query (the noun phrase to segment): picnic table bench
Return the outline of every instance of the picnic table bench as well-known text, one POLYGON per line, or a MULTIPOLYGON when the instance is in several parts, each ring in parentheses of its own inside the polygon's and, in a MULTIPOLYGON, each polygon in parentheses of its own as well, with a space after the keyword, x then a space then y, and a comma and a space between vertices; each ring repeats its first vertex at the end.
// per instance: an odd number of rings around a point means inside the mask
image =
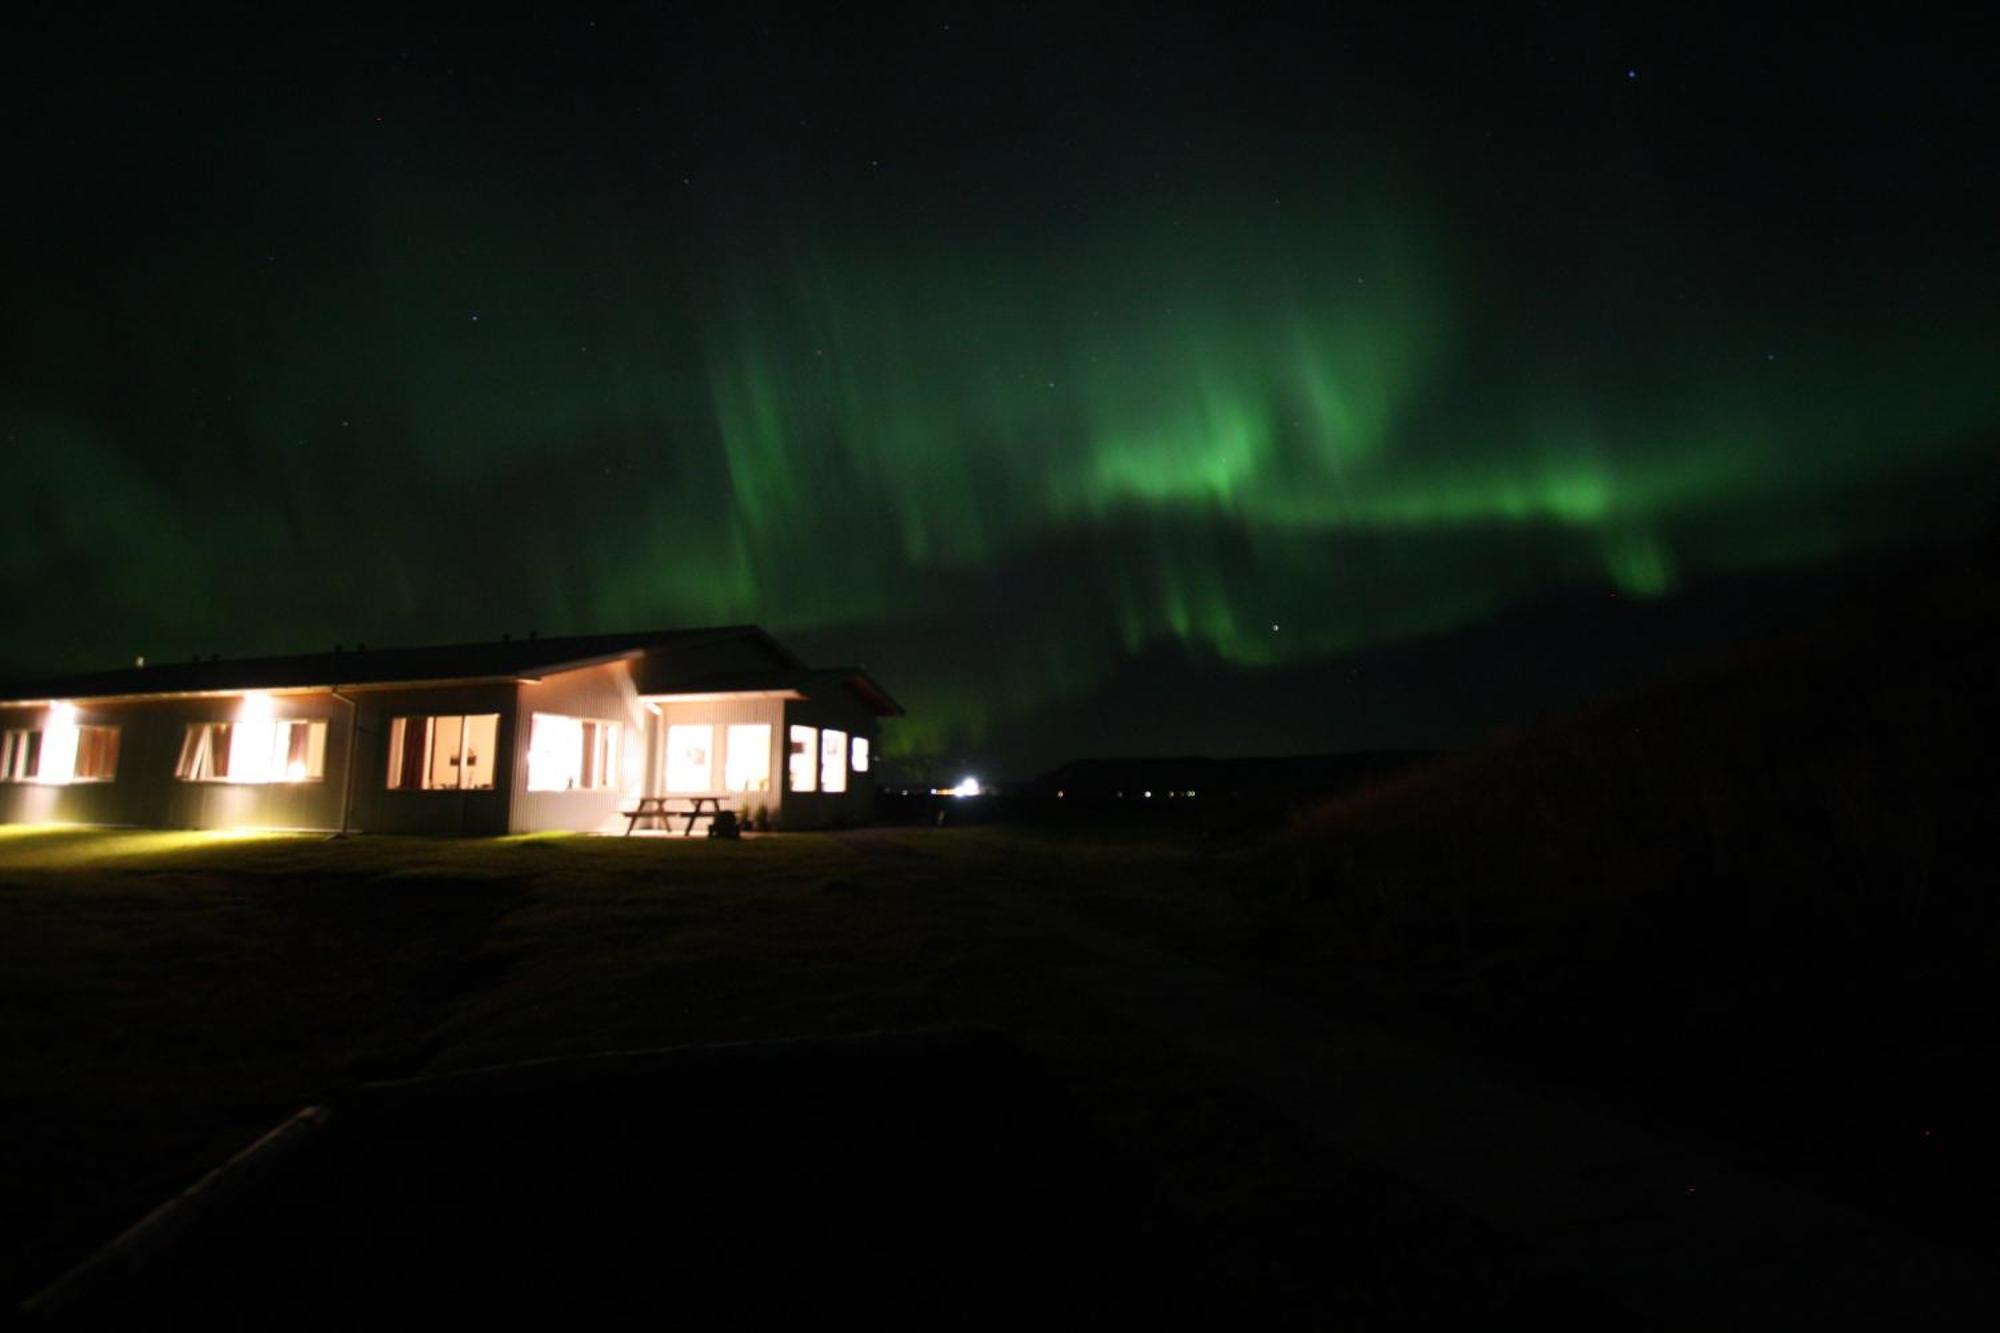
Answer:
POLYGON ((675 816, 685 816, 684 835, 691 836, 697 819, 713 819, 723 810, 721 794, 679 793, 641 797, 633 808, 620 811, 628 818, 627 837, 631 834, 641 820, 647 821, 649 827, 664 827, 670 830, 675 816))

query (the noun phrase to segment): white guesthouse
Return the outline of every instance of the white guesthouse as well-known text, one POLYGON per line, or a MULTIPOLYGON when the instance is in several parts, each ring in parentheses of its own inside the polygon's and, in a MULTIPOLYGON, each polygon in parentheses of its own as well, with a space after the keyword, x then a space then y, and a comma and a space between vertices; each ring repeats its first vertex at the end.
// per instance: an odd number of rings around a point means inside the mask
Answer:
POLYGON ((593 636, 151 665, 0 688, 0 821, 190 828, 261 828, 479 834, 548 830, 625 831, 627 811, 645 797, 712 796, 744 818, 763 812, 776 827, 794 829, 866 822, 873 814, 872 758, 879 720, 902 709, 860 668, 811 669, 754 625, 593 636))

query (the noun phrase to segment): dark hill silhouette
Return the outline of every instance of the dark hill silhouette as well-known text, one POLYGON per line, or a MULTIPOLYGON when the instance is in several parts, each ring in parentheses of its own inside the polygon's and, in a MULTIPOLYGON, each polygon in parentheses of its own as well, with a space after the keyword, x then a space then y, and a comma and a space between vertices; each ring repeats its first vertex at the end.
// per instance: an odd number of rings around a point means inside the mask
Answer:
POLYGON ((1321 983, 1447 1041, 1532 1067, 1539 1075, 1711 1133, 1834 1192, 1892 1209, 1906 1225, 1957 1238, 1992 1232, 1990 1194, 2000 1187, 2000 1157, 1987 1130, 2000 1109, 1986 1078, 2000 1035, 2000 993, 1991 976, 2000 930, 1991 827, 2000 793, 1989 702, 2000 671, 1999 561, 1991 544, 1880 570, 1810 629, 1716 657, 1670 681, 1530 727, 1317 807, 1294 823, 1246 905, 1271 917, 1321 983))

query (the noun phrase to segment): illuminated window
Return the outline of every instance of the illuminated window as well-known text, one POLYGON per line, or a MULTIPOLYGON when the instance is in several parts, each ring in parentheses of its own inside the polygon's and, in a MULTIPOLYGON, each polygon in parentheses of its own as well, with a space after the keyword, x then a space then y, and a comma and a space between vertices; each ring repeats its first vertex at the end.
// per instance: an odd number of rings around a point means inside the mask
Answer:
POLYGON ((869 771, 870 755, 870 743, 868 738, 856 736, 852 741, 851 750, 852 758, 851 767, 854 772, 863 773, 869 771))
POLYGON ((498 714, 397 717, 391 722, 387 786, 393 789, 492 789, 496 770, 498 714))
POLYGON ((821 769, 820 778, 822 790, 832 793, 845 792, 847 785, 847 733, 834 729, 827 729, 821 735, 821 769))
POLYGON ((279 782, 319 781, 323 779, 327 728, 325 720, 280 720, 273 724, 272 759, 267 780, 279 782))
POLYGON ((115 780, 120 730, 114 726, 85 725, 77 728, 78 737, 72 776, 72 780, 80 782, 115 780))
POLYGON ((713 790, 713 744, 714 728, 712 724, 673 724, 668 727, 667 788, 669 792, 709 792, 713 790))
MULTIPOLYGON (((318 781, 323 779, 327 729, 325 720, 301 719, 274 720, 254 717, 244 721, 195 723, 186 727, 175 776, 184 781, 209 781, 260 784, 318 781)), ((114 728, 79 728, 78 775, 81 780, 88 732, 111 731, 108 758, 115 767, 117 745, 114 728)))
POLYGON ((580 786, 593 790, 611 789, 619 786, 619 745, 622 732, 619 723, 599 720, 585 720, 582 725, 582 748, 583 770, 580 776, 580 786))
POLYGON ((817 730, 809 726, 793 725, 789 728, 788 745, 788 775, 790 790, 797 792, 812 792, 816 790, 817 742, 817 730))
POLYGON ((771 765, 771 730, 769 724, 735 724, 727 727, 725 769, 727 790, 738 792, 764 792, 770 789, 771 765))
POLYGON ((14 729, 6 731, 0 739, 0 781, 23 782, 33 781, 39 776, 42 741, 42 732, 38 729, 14 729))
POLYGON ((528 767, 528 790, 533 791, 600 790, 618 787, 620 723, 538 713, 532 717, 528 767))
POLYGON ((175 775, 184 781, 226 781, 229 775, 233 726, 229 722, 189 724, 185 729, 182 748, 175 775))

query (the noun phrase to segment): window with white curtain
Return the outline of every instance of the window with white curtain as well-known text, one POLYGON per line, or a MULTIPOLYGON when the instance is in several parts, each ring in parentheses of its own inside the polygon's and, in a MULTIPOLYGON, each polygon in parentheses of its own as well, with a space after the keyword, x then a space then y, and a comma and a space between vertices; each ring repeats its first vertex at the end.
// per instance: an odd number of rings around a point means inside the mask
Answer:
POLYGON ((767 724, 731 724, 726 731, 725 781, 727 790, 734 792, 764 792, 770 789, 771 765, 771 727, 767 724))
POLYGON ((528 761, 528 791, 603 790, 619 786, 619 763, 620 723, 536 712, 532 717, 528 761))
POLYGON ((714 727, 711 723, 693 724, 681 723, 668 726, 667 791, 677 793, 705 793, 713 791, 714 760, 713 749, 714 727))
POLYGON ((822 790, 831 793, 845 792, 847 785, 847 732, 829 728, 822 732, 821 745, 820 783, 822 790))

